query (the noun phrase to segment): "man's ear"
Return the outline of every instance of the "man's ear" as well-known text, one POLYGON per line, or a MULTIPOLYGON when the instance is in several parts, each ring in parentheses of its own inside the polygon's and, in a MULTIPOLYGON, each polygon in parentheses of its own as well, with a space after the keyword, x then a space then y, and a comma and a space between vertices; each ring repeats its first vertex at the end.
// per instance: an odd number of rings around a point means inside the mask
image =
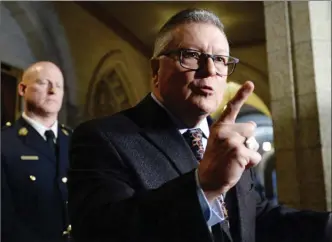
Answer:
POLYGON ((159 66, 159 60, 155 58, 152 58, 150 61, 151 68, 152 72, 152 77, 154 77, 158 74, 159 66))
POLYGON ((18 85, 18 93, 20 96, 24 96, 26 88, 26 85, 22 82, 21 81, 18 85))
POLYGON ((158 59, 152 58, 150 61, 151 68, 152 72, 152 81, 154 86, 157 86, 158 84, 158 79, 159 63, 160 63, 158 59))

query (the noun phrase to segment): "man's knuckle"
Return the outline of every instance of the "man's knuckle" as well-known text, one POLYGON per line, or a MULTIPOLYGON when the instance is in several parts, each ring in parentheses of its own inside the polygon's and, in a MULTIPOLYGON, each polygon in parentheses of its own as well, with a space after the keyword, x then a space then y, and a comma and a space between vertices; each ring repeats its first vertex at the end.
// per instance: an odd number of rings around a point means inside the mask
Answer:
POLYGON ((235 106, 234 100, 233 102, 232 100, 228 102, 226 110, 230 113, 234 110, 235 106))
POLYGON ((233 152, 234 152, 238 155, 241 155, 239 156, 243 155, 243 151, 242 147, 238 144, 233 144, 233 148, 232 146, 233 152))
POLYGON ((247 125, 246 123, 246 127, 249 131, 253 131, 252 132, 256 130, 256 126, 254 124, 250 123, 248 123, 247 125))
POLYGON ((218 139, 221 140, 228 139, 228 131, 227 129, 219 128, 221 129, 217 130, 216 134, 218 139))

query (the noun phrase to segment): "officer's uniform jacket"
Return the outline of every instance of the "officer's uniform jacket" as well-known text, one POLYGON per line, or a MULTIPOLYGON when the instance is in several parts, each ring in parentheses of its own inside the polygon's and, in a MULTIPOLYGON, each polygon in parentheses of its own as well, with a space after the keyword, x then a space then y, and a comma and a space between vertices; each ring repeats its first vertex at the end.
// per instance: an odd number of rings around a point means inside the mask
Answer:
POLYGON ((1 131, 1 197, 2 241, 9 242, 57 242, 68 241, 68 234, 70 231, 70 225, 67 214, 67 172, 69 164, 68 157, 68 151, 69 139, 72 131, 63 125, 58 125, 56 144, 57 150, 57 157, 45 140, 25 119, 21 117, 13 124, 7 123, 1 131))

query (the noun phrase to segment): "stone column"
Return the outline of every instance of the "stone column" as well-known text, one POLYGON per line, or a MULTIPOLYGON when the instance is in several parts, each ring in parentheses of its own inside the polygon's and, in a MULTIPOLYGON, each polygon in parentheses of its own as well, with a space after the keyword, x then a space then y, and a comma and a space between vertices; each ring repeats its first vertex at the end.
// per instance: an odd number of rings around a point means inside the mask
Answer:
POLYGON ((279 201, 291 207, 321 210, 332 210, 331 177, 331 2, 316 1, 304 2, 298 2, 265 2, 265 19, 270 92, 271 98, 271 108, 274 125, 274 134, 277 165, 278 189, 279 201))

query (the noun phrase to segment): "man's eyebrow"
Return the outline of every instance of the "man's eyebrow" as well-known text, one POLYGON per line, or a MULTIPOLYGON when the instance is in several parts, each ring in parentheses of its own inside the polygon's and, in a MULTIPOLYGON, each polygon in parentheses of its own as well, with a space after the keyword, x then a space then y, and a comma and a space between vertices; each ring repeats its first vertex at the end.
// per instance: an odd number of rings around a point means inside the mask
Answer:
POLYGON ((214 52, 219 53, 223 53, 221 54, 219 55, 230 54, 230 50, 224 49, 216 49, 216 51, 214 52))
MULTIPOLYGON (((193 45, 184 45, 181 43, 177 45, 177 48, 182 48, 187 49, 194 50, 205 53, 205 51, 201 48, 197 46, 193 45)), ((225 53, 230 54, 230 51, 225 49, 217 49, 217 50, 213 52, 218 53, 223 53, 221 54, 216 54, 218 55, 227 54, 225 53)))

